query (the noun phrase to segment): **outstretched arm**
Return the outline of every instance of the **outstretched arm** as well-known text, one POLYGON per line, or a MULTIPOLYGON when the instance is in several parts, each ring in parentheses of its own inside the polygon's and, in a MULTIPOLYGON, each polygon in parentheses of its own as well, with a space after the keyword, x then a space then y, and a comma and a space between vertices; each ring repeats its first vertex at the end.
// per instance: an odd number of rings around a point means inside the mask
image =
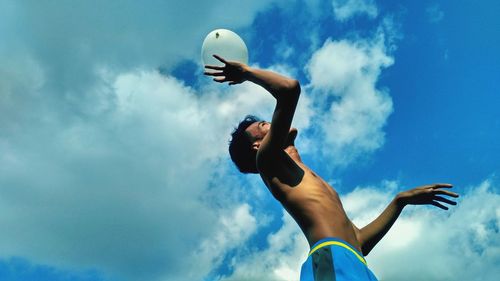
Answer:
POLYGON ((367 255, 389 230, 396 220, 405 206, 410 205, 433 205, 442 209, 446 210, 449 208, 442 204, 444 203, 454 205, 457 203, 442 196, 450 196, 455 198, 459 196, 457 193, 442 189, 445 188, 450 188, 453 186, 449 184, 432 184, 434 185, 421 186, 398 194, 378 217, 372 222, 363 228, 357 231, 358 239, 361 245, 363 254, 367 255))

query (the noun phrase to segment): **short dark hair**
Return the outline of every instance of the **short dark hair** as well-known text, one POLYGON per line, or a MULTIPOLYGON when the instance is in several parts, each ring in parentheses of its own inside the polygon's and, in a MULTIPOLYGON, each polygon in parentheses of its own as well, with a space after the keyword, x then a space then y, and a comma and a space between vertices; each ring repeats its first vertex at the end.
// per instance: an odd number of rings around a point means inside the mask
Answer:
POLYGON ((261 119, 255 116, 251 115, 247 115, 239 124, 237 128, 235 128, 231 135, 232 137, 229 143, 229 152, 232 160, 238 168, 240 172, 245 173, 258 173, 256 165, 256 151, 252 149, 252 144, 251 139, 249 135, 245 130, 252 124, 261 121, 261 119))

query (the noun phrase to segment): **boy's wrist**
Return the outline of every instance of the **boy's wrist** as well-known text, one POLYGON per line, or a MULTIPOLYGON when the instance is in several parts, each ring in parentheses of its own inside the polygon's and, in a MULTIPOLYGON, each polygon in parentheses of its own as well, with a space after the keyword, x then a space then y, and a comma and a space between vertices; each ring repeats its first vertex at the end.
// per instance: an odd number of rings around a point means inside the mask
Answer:
POLYGON ((244 80, 248 80, 251 81, 253 76, 253 70, 250 66, 246 65, 242 65, 242 78, 243 76, 244 80))
POLYGON ((403 208, 407 205, 407 202, 405 197, 402 193, 398 193, 395 197, 394 199, 394 203, 400 208, 402 209, 403 208))

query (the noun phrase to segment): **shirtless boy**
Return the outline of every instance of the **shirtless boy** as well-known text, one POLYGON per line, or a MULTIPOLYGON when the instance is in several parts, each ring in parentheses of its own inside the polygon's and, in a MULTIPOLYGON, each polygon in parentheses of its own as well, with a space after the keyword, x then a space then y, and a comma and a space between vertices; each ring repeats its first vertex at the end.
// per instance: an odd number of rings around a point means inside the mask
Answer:
POLYGON ((248 81, 262 86, 277 100, 271 123, 259 120, 252 116, 247 116, 233 133, 229 149, 232 160, 242 173, 258 173, 272 194, 293 217, 303 232, 311 248, 308 258, 301 268, 300 280, 378 280, 368 268, 364 258, 389 230, 406 205, 432 205, 444 209, 448 209, 444 204, 457 204, 448 197, 459 197, 456 193, 449 191, 451 184, 435 184, 423 186, 399 193, 373 222, 362 228, 355 226, 346 215, 336 190, 302 162, 299 153, 294 145, 297 129, 290 127, 301 92, 299 82, 270 71, 257 69, 213 55, 225 66, 205 66, 208 70, 205 75, 214 76, 214 81, 233 85, 248 81))

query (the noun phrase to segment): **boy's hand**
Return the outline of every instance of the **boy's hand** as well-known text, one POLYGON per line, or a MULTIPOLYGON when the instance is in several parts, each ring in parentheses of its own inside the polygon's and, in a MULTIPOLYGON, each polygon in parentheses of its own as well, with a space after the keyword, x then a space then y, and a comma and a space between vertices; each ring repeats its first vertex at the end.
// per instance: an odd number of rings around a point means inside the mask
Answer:
POLYGON ((246 74, 248 70, 248 66, 242 63, 234 61, 227 61, 221 57, 217 55, 213 55, 216 59, 225 64, 224 66, 205 65, 205 68, 214 70, 218 70, 215 72, 209 72, 205 71, 204 74, 208 76, 212 76, 216 77, 213 80, 220 83, 227 82, 231 85, 239 84, 246 81, 246 74))
POLYGON ((452 205, 456 205, 457 203, 448 199, 442 196, 449 196, 455 198, 459 197, 459 194, 443 189, 444 188, 452 188, 452 184, 433 184, 419 187, 406 191, 399 193, 397 197, 397 201, 403 206, 408 205, 433 205, 442 209, 447 210, 449 208, 441 203, 444 203, 452 205))

